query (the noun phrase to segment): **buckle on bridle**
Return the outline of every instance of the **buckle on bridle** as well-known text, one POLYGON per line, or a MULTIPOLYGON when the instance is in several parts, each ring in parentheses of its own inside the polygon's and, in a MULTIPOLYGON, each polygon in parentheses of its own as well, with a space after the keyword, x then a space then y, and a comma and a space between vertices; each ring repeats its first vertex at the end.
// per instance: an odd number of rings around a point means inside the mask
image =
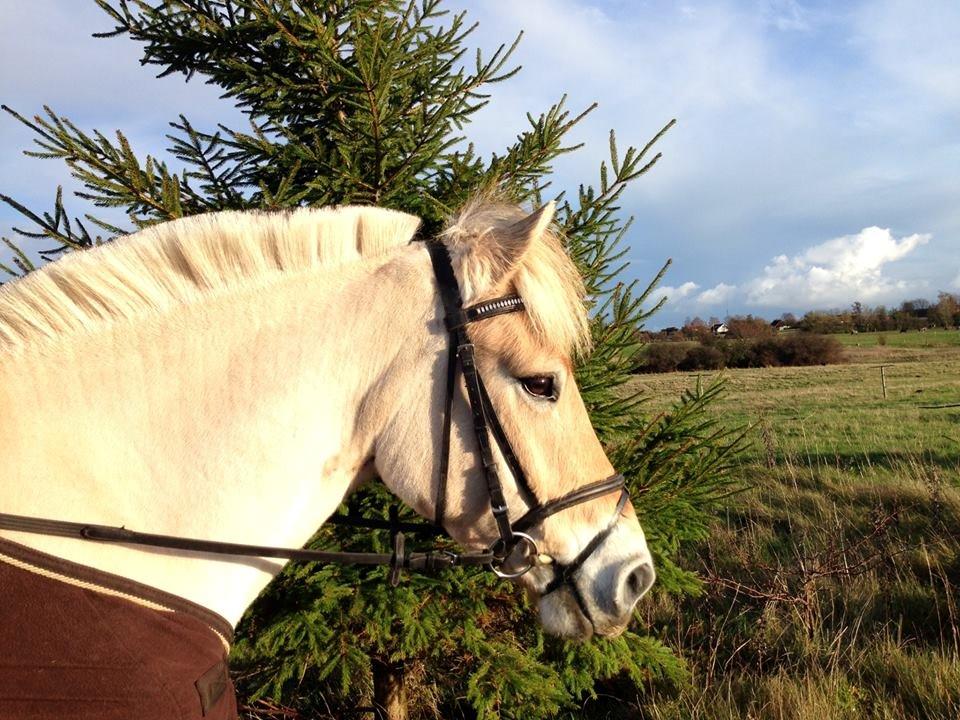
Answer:
POLYGON ((514 531, 513 536, 517 541, 509 548, 501 547, 504 543, 503 539, 498 539, 489 549, 495 555, 488 566, 498 577, 508 579, 517 578, 525 574, 539 564, 540 554, 536 543, 532 537, 524 533, 514 531), (524 555, 525 565, 515 571, 505 571, 501 568, 507 560, 516 553, 519 546, 524 545, 524 555), (507 550, 501 553, 500 550, 507 550))

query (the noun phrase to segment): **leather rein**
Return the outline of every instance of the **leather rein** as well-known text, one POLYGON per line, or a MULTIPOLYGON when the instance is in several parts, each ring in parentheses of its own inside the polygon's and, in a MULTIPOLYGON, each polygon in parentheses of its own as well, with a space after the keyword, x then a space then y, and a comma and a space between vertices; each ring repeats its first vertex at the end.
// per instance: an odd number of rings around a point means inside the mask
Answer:
POLYGON ((500 577, 517 578, 538 565, 552 565, 555 575, 543 591, 543 595, 568 584, 582 606, 583 602, 573 580, 574 574, 612 531, 629 498, 620 474, 583 486, 561 497, 541 503, 535 495, 501 425, 476 366, 474 348, 465 329, 470 324, 503 314, 522 311, 524 306, 521 297, 512 294, 464 308, 448 250, 439 241, 426 241, 445 312, 444 322, 450 337, 435 525, 398 522, 397 507, 392 507, 389 521, 371 520, 350 515, 335 515, 327 521, 337 525, 392 530, 393 553, 339 552, 242 544, 146 533, 119 527, 47 519, 0 513, 0 529, 101 542, 147 546, 224 555, 280 558, 294 561, 357 565, 383 565, 391 567, 390 583, 397 585, 402 569, 429 573, 455 566, 487 566, 500 577), (459 553, 444 549, 411 552, 405 548, 404 531, 443 535, 454 395, 459 367, 462 372, 491 509, 500 536, 486 551, 459 553), (564 564, 540 554, 535 541, 527 532, 558 512, 620 490, 620 498, 610 524, 598 533, 571 562, 564 564), (511 522, 490 439, 492 435, 516 483, 517 489, 528 509, 516 522, 511 522), (519 552, 521 565, 504 567, 519 552))

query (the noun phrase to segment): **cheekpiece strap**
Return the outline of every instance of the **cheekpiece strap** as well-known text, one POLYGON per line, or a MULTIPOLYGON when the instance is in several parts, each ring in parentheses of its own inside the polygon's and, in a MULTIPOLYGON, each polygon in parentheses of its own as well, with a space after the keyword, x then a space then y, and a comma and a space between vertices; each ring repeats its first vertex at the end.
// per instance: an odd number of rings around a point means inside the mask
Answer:
MULTIPOLYGON (((427 240, 427 246, 444 309, 445 326, 450 335, 450 351, 447 370, 447 396, 444 408, 443 429, 435 519, 435 525, 442 527, 445 514, 449 462, 452 407, 458 361, 464 377, 476 438, 482 461, 489 499, 500 537, 499 550, 505 554, 513 548, 514 540, 501 481, 496 469, 490 438, 492 433, 499 444, 498 430, 502 436, 495 414, 485 401, 485 394, 475 363, 472 345, 466 331, 467 324, 499 315, 523 310, 523 301, 518 295, 509 295, 463 308, 462 298, 448 249, 440 242, 427 240), (491 417, 497 427, 491 428, 488 421, 491 417)), ((512 449, 508 454, 513 457, 512 449)))
MULTIPOLYGON (((429 253, 437 282, 446 317, 456 316, 461 313, 463 304, 459 287, 448 250, 443 244, 434 240, 425 243, 429 253)), ((448 330, 455 331, 448 326, 448 330)))
POLYGON ((531 487, 524 471, 494 410, 482 378, 478 375, 478 381, 481 399, 487 413, 490 429, 506 463, 513 475, 519 491, 524 501, 529 508, 539 507, 540 503, 535 493, 531 487))

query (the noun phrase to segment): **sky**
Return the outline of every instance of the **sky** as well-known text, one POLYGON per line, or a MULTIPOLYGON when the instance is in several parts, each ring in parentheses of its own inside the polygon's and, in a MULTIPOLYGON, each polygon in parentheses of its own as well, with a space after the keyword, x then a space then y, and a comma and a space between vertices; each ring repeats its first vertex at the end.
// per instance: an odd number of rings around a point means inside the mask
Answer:
MULTIPOLYGON (((482 152, 501 151, 524 129, 526 112, 540 113, 566 93, 570 110, 601 104, 570 136, 585 147, 557 163, 553 187, 573 191, 582 183, 596 183, 612 128, 621 148, 643 144, 673 117, 678 123, 657 145, 663 159, 624 193, 621 212, 636 219, 627 237, 630 278, 648 281, 669 257, 674 261, 656 296, 667 296, 667 304, 648 324, 655 329, 692 319, 752 313, 773 319, 782 313, 845 307, 856 301, 875 306, 960 289, 960 42, 960 4, 952 0, 841 2, 770 0, 690 3, 632 0, 448 0, 450 9, 465 9, 479 25, 470 42, 487 52, 525 32, 514 60, 524 68, 515 78, 494 87, 492 100, 466 132, 482 152)), ((139 47, 125 38, 95 39, 89 35, 110 25, 93 3, 74 0, 0 0, 0 101, 28 115, 48 104, 85 129, 124 130, 138 153, 163 153, 167 123, 182 112, 199 128, 222 122, 242 127, 241 116, 210 87, 176 77, 154 80, 155 69, 139 67, 139 47)), ((50 209, 56 185, 76 189, 62 164, 22 157, 32 134, 6 115, 0 118, 0 191, 35 209, 50 209)), ((0 206, 0 234, 21 223, 15 212, 0 206)), ((68 200, 68 210, 87 211, 81 200, 68 200)))

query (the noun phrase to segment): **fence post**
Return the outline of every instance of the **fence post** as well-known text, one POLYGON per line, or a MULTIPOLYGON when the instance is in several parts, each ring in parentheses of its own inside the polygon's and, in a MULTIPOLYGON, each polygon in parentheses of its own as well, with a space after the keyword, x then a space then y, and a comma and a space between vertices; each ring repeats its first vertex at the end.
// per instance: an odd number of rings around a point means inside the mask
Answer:
POLYGON ((881 380, 882 395, 884 400, 888 399, 887 398, 887 392, 885 378, 885 367, 892 367, 892 365, 885 365, 881 364, 882 365, 874 367, 879 367, 881 380))

